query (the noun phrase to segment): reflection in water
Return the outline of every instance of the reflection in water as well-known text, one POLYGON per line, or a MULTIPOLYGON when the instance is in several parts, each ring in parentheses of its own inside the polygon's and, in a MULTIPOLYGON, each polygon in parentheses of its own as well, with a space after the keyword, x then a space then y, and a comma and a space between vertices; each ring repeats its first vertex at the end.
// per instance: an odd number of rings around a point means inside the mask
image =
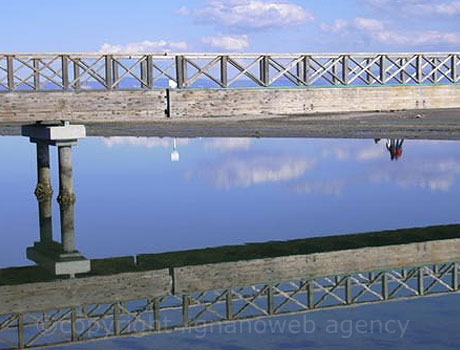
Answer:
MULTIPOLYGON (((47 275, 39 273, 36 266, 0 270, 0 338, 5 335, 10 343, 26 346, 39 344, 72 343, 138 333, 147 334, 243 320, 284 316, 324 309, 337 308, 457 292, 459 287, 460 229, 457 225, 398 231, 219 247, 211 249, 187 250, 161 254, 145 252, 147 244, 156 244, 164 234, 155 222, 148 227, 148 235, 143 236, 142 255, 87 260, 76 250, 75 219, 75 192, 73 178, 72 146, 66 145, 58 149, 59 159, 61 243, 53 240, 51 171, 48 144, 37 143, 39 231, 40 241, 27 251, 29 258, 48 271, 47 275), (31 320, 34 311, 42 311, 43 318, 54 322, 29 321, 30 328, 21 331, 21 319, 31 320), (6 323, 17 335, 24 331, 25 339, 12 338, 5 328, 6 323), (90 268, 81 271, 81 263, 90 268)), ((312 208, 318 207, 319 195, 339 197, 353 186, 357 187, 362 182, 385 183, 387 175, 404 187, 404 183, 420 185, 420 176, 428 174, 433 181, 447 174, 453 178, 449 190, 460 171, 455 159, 445 159, 425 166, 431 173, 412 166, 410 159, 386 170, 366 168, 352 169, 363 163, 368 164, 380 159, 381 154, 373 149, 367 152, 351 152, 346 144, 335 151, 315 149, 310 153, 296 154, 261 152, 253 151, 254 157, 243 153, 256 143, 212 140, 203 149, 230 153, 189 168, 173 167, 186 173, 188 181, 198 177, 219 188, 242 188, 248 191, 269 185, 290 184, 279 188, 293 201, 306 197, 315 198, 314 206, 283 201, 287 211, 297 209, 294 220, 301 222, 312 208), (340 162, 338 168, 325 167, 323 157, 330 156, 340 162), (353 166, 348 169, 345 164, 355 155, 353 166), (380 174, 380 179, 371 175, 380 174)), ((153 187, 157 194, 154 205, 148 208, 150 213, 162 205, 162 187, 173 192, 175 186, 164 186, 158 175, 146 177, 149 183, 160 182, 153 187)), ((218 226, 213 228, 213 236, 225 236, 228 231, 219 219, 218 226)), ((96 236, 82 229, 79 236, 96 241, 103 232, 96 236)), ((123 221, 138 213, 124 210, 132 203, 123 203, 123 221)), ((199 237, 200 230, 188 227, 184 236, 199 237)), ((121 243, 125 235, 111 233, 108 240, 121 243)), ((209 217, 203 217, 199 227, 206 230, 209 217)), ((176 178, 171 183, 177 183, 178 192, 187 193, 176 178)), ((103 194, 104 188, 93 186, 90 191, 103 194)), ((329 220, 336 219, 337 212, 328 215, 329 220)), ((137 234, 134 229, 129 231, 129 239, 137 234)), ((325 220, 309 216, 306 221, 325 220)), ((402 147, 402 140, 396 140, 395 147, 402 147)), ((172 150, 177 151, 177 142, 174 138, 172 150)), ((283 228, 288 232, 292 226, 287 223, 283 228)), ((202 186, 199 195, 207 196, 202 186)), ((281 196, 269 199, 275 203, 281 196)), ((173 201, 178 201, 183 197, 175 196, 173 201)), ((90 219, 98 220, 99 213, 90 219)), ((119 212, 110 212, 112 218, 119 212)), ((270 216, 263 219, 271 223, 270 216)), ((259 202, 261 208, 268 204, 259 202)), ((191 218, 181 217, 184 222, 191 218)))
MULTIPOLYGON (((390 154, 390 159, 393 160, 397 160, 402 157, 403 153, 403 149, 402 148, 404 140, 402 139, 387 139, 386 142, 386 147, 390 154)), ((375 139, 375 143, 379 143, 381 139, 375 139)))

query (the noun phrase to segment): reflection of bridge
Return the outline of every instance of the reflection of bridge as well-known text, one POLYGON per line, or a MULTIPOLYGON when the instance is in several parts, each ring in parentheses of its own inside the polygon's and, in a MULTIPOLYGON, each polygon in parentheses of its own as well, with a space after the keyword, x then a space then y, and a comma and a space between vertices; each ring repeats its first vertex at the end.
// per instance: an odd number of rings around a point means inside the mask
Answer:
MULTIPOLYGON (((24 348, 76 343, 125 336, 150 334, 226 323, 321 310, 456 293, 459 289, 460 226, 446 226, 389 232, 255 244, 239 246, 111 259, 92 260, 90 269, 81 272, 50 268, 46 254, 50 250, 41 250, 44 259, 33 259, 47 270, 37 266, 0 270, 0 348, 24 348), (55 273, 76 274, 75 278, 58 278, 55 273)), ((51 221, 50 216, 40 209, 41 237, 50 241, 50 227, 44 224, 44 215, 51 221)), ((75 229, 65 232, 67 241, 75 243, 75 229)), ((60 213, 70 222, 74 222, 74 210, 60 213)), ((70 253, 75 253, 75 244, 70 253)))

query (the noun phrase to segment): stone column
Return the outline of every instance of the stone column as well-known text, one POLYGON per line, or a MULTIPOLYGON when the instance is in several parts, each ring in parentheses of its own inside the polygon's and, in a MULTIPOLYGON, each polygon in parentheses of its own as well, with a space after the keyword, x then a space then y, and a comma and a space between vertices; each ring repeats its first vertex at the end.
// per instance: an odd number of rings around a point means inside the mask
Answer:
POLYGON ((74 189, 73 172, 72 147, 71 145, 58 145, 59 163, 59 185, 60 191, 58 199, 60 206, 61 238, 62 246, 65 253, 71 253, 76 251, 75 234, 75 204, 76 198, 74 189))

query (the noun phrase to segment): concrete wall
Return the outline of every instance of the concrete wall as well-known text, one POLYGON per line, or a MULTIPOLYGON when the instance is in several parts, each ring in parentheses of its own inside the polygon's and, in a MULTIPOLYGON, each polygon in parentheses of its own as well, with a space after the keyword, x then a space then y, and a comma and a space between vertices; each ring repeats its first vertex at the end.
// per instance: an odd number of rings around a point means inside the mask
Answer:
POLYGON ((166 102, 166 90, 152 90, 150 91, 112 91, 58 92, 44 92, 0 93, 0 122, 19 122, 28 123, 38 121, 54 121, 67 120, 80 123, 91 122, 113 122, 146 121, 165 117, 166 102))
POLYGON ((260 88, 248 89, 171 89, 168 94, 166 90, 130 91, 40 92, 0 93, 0 122, 19 122, 28 123, 43 120, 69 120, 73 122, 142 122, 166 118, 166 108, 172 118, 190 117, 300 115, 315 113, 335 113, 365 111, 379 111, 417 109, 460 108, 460 85, 432 86, 358 87, 271 89, 260 88))
POLYGON ((314 254, 245 261, 174 268, 174 292, 178 294, 206 290, 223 289, 260 283, 300 280, 312 278, 339 275, 346 275, 355 273, 417 266, 455 261, 460 261, 460 239, 447 240, 379 247, 375 247, 314 254))
POLYGON ((460 107, 460 86, 399 86, 395 87, 356 87, 334 88, 274 89, 261 89, 209 90, 171 90, 170 95, 170 117, 193 117, 263 115, 299 115, 313 113, 334 113, 364 111, 377 111, 444 108, 455 108, 460 107))

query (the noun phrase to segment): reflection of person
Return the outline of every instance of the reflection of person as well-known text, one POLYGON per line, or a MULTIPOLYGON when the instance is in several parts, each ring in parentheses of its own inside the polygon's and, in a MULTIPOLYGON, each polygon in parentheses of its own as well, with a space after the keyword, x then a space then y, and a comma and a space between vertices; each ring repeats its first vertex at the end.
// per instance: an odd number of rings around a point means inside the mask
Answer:
POLYGON ((402 158, 403 150, 402 148, 404 140, 402 139, 388 139, 386 145, 387 149, 390 153, 391 160, 398 160, 401 156, 402 158))
MULTIPOLYGON (((391 160, 397 160, 402 157, 403 153, 403 149, 402 148, 404 140, 402 139, 387 139, 386 143, 386 147, 389 152, 390 152, 390 156, 391 160)), ((374 139, 375 144, 379 143, 380 139, 374 139)))

